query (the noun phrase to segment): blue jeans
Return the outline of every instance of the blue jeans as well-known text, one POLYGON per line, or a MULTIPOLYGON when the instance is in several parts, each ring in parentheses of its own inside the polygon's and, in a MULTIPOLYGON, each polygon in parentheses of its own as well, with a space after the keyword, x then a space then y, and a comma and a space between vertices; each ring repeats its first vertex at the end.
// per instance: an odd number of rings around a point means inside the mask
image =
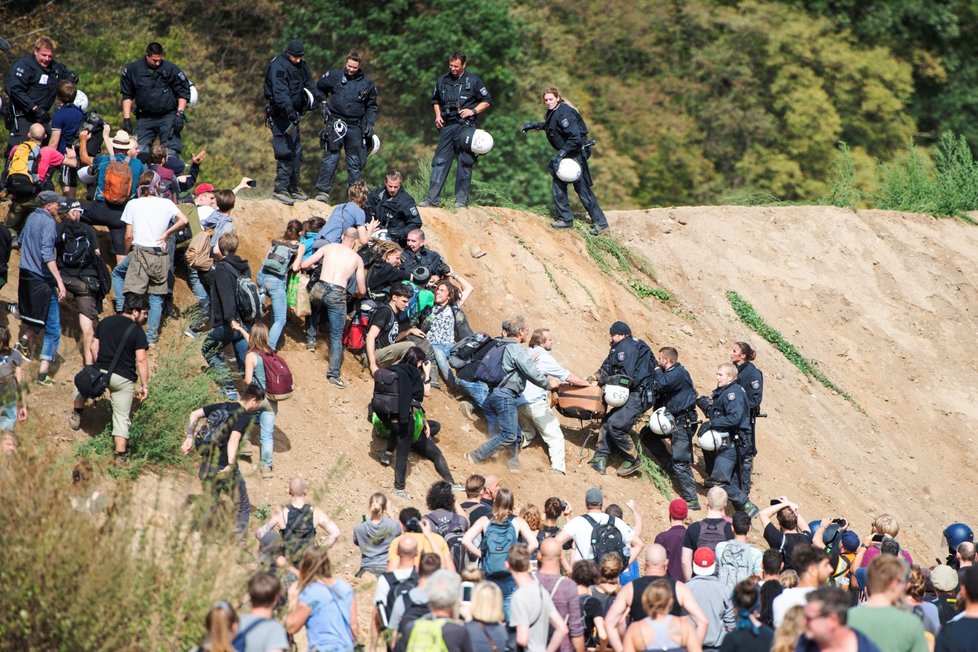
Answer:
POLYGON ((272 349, 278 349, 277 345, 286 324, 287 314, 286 280, 259 272, 256 279, 257 286, 264 288, 271 300, 272 310, 272 324, 269 330, 269 344, 272 349))
POLYGON ((247 353, 248 345, 247 340, 239 333, 233 330, 230 325, 224 324, 213 328, 208 332, 201 347, 201 352, 211 368, 217 372, 221 385, 225 392, 234 391, 234 381, 226 364, 221 354, 222 350, 229 344, 233 345, 239 370, 244 370, 244 359, 247 353))
POLYGON ((450 389, 455 389, 456 381, 448 360, 453 345, 449 344, 445 344, 431 343, 435 359, 440 377, 445 381, 450 389))
POLYGON ((503 605, 505 617, 508 623, 510 615, 510 606, 512 596, 516 589, 515 581, 511 575, 501 577, 491 578, 487 579, 498 586, 502 593, 503 597, 503 605))
POLYGON ((15 402, 0 406, 0 431, 13 431, 17 418, 17 404, 15 402))
POLYGON ((327 375, 330 378, 339 378, 343 355, 342 337, 346 319, 346 288, 326 283, 327 287, 323 295, 323 301, 322 305, 325 310, 329 326, 329 363, 327 375))
POLYGON ((41 361, 54 361, 56 357, 59 346, 61 334, 61 329, 60 312, 57 293, 56 290, 52 292, 47 316, 45 320, 43 335, 42 351, 40 357, 41 361))
MULTIPOLYGON (((159 329, 162 317, 163 295, 148 294, 149 306, 149 311, 147 322, 146 336, 149 343, 155 343, 158 338, 159 329)), ((116 265, 112 272, 112 283, 115 300, 115 308, 117 313, 121 313, 124 307, 124 285, 126 274, 129 268, 129 256, 126 256, 121 262, 116 265)))
POLYGON ((508 390, 501 390, 497 389, 490 393, 486 402, 483 406, 483 410, 488 422, 491 415, 495 422, 496 428, 490 427, 490 439, 481 446, 471 453, 476 462, 481 462, 488 458, 500 448, 507 447, 511 449, 514 457, 518 457, 521 432, 518 422, 516 399, 508 390))
POLYGON ((277 401, 267 399, 261 404, 257 417, 260 428, 260 465, 263 467, 271 467, 273 464, 273 453, 274 431, 278 408, 277 401))
POLYGON ((485 405, 489 395, 489 390, 487 385, 480 381, 470 381, 457 377, 456 382, 470 397, 474 402, 477 408, 481 410, 486 420, 490 436, 493 436, 497 431, 495 415, 490 413, 485 410, 485 405))

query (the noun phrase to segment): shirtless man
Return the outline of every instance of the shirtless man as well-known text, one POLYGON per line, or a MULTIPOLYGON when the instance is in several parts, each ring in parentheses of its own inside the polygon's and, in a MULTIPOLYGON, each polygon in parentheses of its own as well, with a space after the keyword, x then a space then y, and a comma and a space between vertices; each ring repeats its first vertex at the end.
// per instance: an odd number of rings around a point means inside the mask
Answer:
MULTIPOLYGON (((306 546, 315 544, 317 528, 325 531, 327 537, 323 544, 327 547, 332 546, 341 534, 339 527, 319 508, 305 502, 309 484, 302 477, 296 477, 289 482, 290 503, 273 511, 269 520, 258 529, 255 535, 266 553, 274 551, 284 555, 290 564, 297 565, 306 546)), ((284 560, 276 560, 280 563, 284 560)))
POLYGON ((330 330, 329 347, 329 365, 327 375, 329 382, 342 389, 346 385, 340 378, 343 351, 342 336, 345 323, 347 306, 347 287, 351 277, 356 276, 357 296, 366 294, 366 284, 363 260, 354 250, 359 246, 358 233, 356 227, 349 227, 343 233, 339 243, 333 243, 322 247, 301 264, 302 269, 309 269, 315 266, 318 261, 323 260, 320 276, 310 292, 311 300, 320 300, 325 308, 330 330))

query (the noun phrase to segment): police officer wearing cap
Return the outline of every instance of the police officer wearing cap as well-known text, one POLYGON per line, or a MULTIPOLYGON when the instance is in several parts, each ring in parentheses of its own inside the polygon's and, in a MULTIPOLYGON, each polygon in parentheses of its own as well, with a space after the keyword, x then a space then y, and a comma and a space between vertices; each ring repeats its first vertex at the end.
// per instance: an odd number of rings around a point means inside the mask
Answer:
POLYGON ((325 124, 320 140, 324 149, 320 173, 316 186, 317 192, 316 199, 328 203, 335 173, 339 160, 341 147, 345 149, 348 178, 348 187, 361 178, 368 151, 371 145, 378 113, 377 92, 373 82, 361 69, 361 55, 353 50, 347 56, 345 68, 326 71, 317 83, 317 87, 329 99, 323 106, 323 117, 325 124))
POLYGON ((524 124, 520 130, 523 135, 530 130, 545 130, 549 143, 557 151, 550 161, 548 169, 552 177, 552 194, 558 219, 550 224, 554 228, 571 228, 573 224, 573 213, 570 207, 567 190, 567 183, 556 175, 561 161, 567 157, 575 161, 581 166, 581 177, 572 184, 593 223, 589 233, 596 235, 608 229, 608 222, 591 188, 593 183, 587 162, 591 152, 587 126, 577 109, 562 97, 558 88, 550 86, 543 93, 542 98, 547 110, 544 122, 524 124))
POLYGON ((264 81, 264 96, 266 100, 266 121, 272 132, 272 144, 277 166, 272 197, 287 205, 293 205, 295 200, 304 201, 309 198, 298 190, 298 185, 302 154, 299 125, 301 114, 311 109, 309 98, 311 94, 314 103, 321 102, 325 99, 316 86, 307 65, 304 60, 304 46, 301 40, 293 39, 288 44, 284 52, 271 60, 267 69, 264 81))
POLYGON ((750 487, 753 459, 757 455, 756 440, 756 421, 760 412, 760 408, 763 397, 763 373, 752 363, 757 354, 747 342, 736 342, 731 350, 730 357, 731 362, 735 364, 738 370, 737 383, 744 389, 747 396, 750 410, 750 447, 745 461, 746 477, 748 492, 750 487))
POLYGON ((638 454, 631 437, 631 430, 635 422, 651 405, 654 392, 652 353, 648 345, 643 341, 632 336, 631 328, 623 321, 615 321, 610 328, 610 353, 594 376, 602 386, 612 375, 625 375, 631 380, 629 396, 625 404, 613 410, 602 425, 600 438, 594 455, 589 463, 598 473, 604 475, 613 446, 621 452, 625 460, 616 473, 624 478, 641 470, 638 454))
POLYGON ((39 123, 47 125, 51 122, 50 112, 56 98, 58 82, 64 79, 77 84, 78 78, 76 74, 54 59, 57 43, 52 38, 40 37, 35 40, 33 53, 25 55, 16 61, 7 73, 5 84, 5 88, 9 101, 2 109, 5 124, 9 132, 7 152, 25 140, 31 123, 39 123))
POLYGON ((749 482, 747 475, 750 471, 745 465, 750 445, 749 401, 744 390, 736 381, 738 376, 736 366, 732 363, 723 363, 717 368, 717 388, 713 391, 710 418, 710 429, 722 437, 722 442, 718 447, 711 474, 706 486, 723 486, 735 508, 754 516, 759 510, 749 499, 749 482))
POLYGON ((399 171, 393 170, 386 175, 384 187, 376 189, 369 194, 364 210, 368 220, 375 219, 380 223, 378 229, 387 233, 387 238, 398 243, 403 247, 407 247, 407 236, 413 229, 422 229, 422 221, 415 200, 407 191, 402 188, 402 176, 399 171))
POLYGON ((455 208, 467 207, 473 167, 476 161, 476 155, 462 148, 462 137, 467 129, 474 128, 478 114, 485 112, 494 101, 481 78, 474 74, 466 71, 466 54, 457 50, 451 54, 449 60, 449 72, 438 77, 431 99, 434 115, 435 126, 440 130, 439 139, 433 158, 429 189, 420 206, 439 206, 440 194, 453 160, 457 160, 455 195, 455 208))
POLYGON ((669 436, 671 440, 671 454, 666 449, 664 439, 652 432, 647 425, 641 430, 641 441, 658 460, 671 460, 672 473, 678 483, 680 496, 686 501, 688 509, 699 510, 700 506, 697 498, 695 482, 691 470, 693 425, 696 420, 695 413, 697 394, 689 372, 678 361, 678 351, 672 347, 661 347, 657 359, 659 365, 654 372, 656 393, 654 408, 665 408, 675 419, 675 427, 669 436))
POLYGON ((123 120, 122 129, 129 133, 133 133, 132 115, 135 104, 135 115, 138 121, 135 132, 140 151, 147 153, 157 138, 162 146, 173 152, 180 153, 182 149, 181 133, 187 122, 184 112, 190 99, 190 82, 178 66, 164 59, 163 46, 157 42, 151 42, 146 46, 145 57, 130 63, 123 69, 120 80, 120 91, 122 95, 123 120))

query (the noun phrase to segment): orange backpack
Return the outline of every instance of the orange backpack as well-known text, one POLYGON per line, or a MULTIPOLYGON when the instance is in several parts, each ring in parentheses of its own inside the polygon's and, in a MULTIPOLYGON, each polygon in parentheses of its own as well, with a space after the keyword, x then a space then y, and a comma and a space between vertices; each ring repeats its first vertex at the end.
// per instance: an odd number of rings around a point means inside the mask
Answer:
POLYGON ((131 196, 133 178, 131 169, 129 165, 130 158, 126 157, 123 162, 114 158, 109 163, 106 169, 103 190, 103 198, 105 202, 115 204, 123 204, 128 201, 131 196))

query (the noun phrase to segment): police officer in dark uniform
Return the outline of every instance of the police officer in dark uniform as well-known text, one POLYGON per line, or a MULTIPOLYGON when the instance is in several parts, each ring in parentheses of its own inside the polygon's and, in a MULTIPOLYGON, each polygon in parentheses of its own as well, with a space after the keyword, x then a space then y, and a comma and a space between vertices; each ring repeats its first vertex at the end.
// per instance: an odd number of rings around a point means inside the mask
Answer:
POLYGON ((678 361, 678 351, 672 347, 664 347, 659 350, 658 361, 659 365, 654 374, 656 393, 654 408, 664 407, 675 419, 675 427, 670 434, 672 452, 667 451, 663 439, 654 433, 646 425, 641 432, 641 441, 658 460, 671 460, 672 473, 679 486, 679 493, 686 502, 689 509, 699 510, 700 506, 697 498, 695 482, 691 470, 693 425, 696 421, 695 412, 697 396, 690 374, 678 361))
POLYGON ((316 186, 317 192, 316 199, 328 203, 335 173, 339 160, 341 147, 345 149, 349 186, 362 177, 362 172, 373 135, 378 112, 376 89, 371 79, 361 71, 361 55, 353 50, 348 55, 344 69, 331 70, 324 73, 317 83, 319 90, 329 98, 323 106, 323 115, 325 126, 320 135, 320 141, 324 148, 320 174, 316 186))
POLYGON ((742 387, 736 382, 737 376, 736 366, 731 363, 724 363, 719 366, 717 373, 717 388, 713 391, 710 415, 710 429, 722 437, 722 443, 718 446, 712 472, 707 482, 707 486, 723 486, 736 509, 745 511, 752 517, 760 510, 748 499, 749 487, 747 481, 745 463, 750 445, 750 426, 748 398, 742 387))
POLYGON ((730 359, 737 367, 738 371, 737 382, 746 392, 750 409, 750 447, 745 463, 747 490, 751 485, 751 476, 753 464, 753 458, 757 455, 756 440, 756 421, 760 412, 760 408, 763 397, 763 374, 752 362, 756 357, 756 353, 747 342, 736 342, 731 350, 730 359))
POLYGON ((364 209, 367 219, 377 219, 379 223, 378 229, 387 230, 387 238, 405 247, 408 234, 412 230, 422 228, 422 221, 414 198, 406 191, 402 189, 402 177, 399 171, 391 171, 386 175, 384 187, 375 190, 370 193, 364 209))
POLYGON ((571 228, 573 224, 573 213, 570 208, 566 182, 557 177, 557 170, 562 158, 572 158, 582 167, 581 177, 573 185, 592 222, 591 234, 596 235, 608 229, 608 222, 591 188, 593 183, 587 161, 590 156, 591 150, 587 127, 580 113, 562 97, 558 88, 549 86, 542 95, 547 111, 544 122, 523 124, 520 132, 524 134, 529 130, 545 130, 550 145, 557 151, 550 161, 548 169, 552 176, 552 193, 558 219, 550 225, 554 228, 571 228))
POLYGON ((620 451, 625 460, 616 473, 623 478, 641 471, 638 453, 631 438, 631 430, 635 422, 654 402, 653 360, 650 348, 644 341, 633 337, 630 327, 622 321, 615 321, 610 328, 611 351, 596 373, 598 384, 603 384, 610 376, 625 375, 631 380, 629 398, 623 406, 614 409, 602 424, 601 435, 594 455, 588 464, 600 474, 605 475, 608 458, 612 451, 612 445, 620 451))
POLYGON ((190 82, 178 66, 164 59, 164 50, 160 43, 152 42, 147 45, 145 57, 130 63, 122 70, 119 88, 123 98, 123 130, 133 134, 132 114, 134 103, 137 122, 135 133, 141 153, 147 153, 157 138, 162 146, 178 154, 182 151, 182 131, 187 122, 184 112, 190 99, 190 82))
POLYGON ((301 114, 311 109, 309 96, 314 104, 325 100, 314 83, 307 64, 303 60, 305 47, 300 39, 293 39, 288 44, 284 52, 272 59, 266 72, 264 83, 264 96, 266 100, 266 121, 272 132, 272 143, 276 164, 276 172, 272 197, 287 205, 293 205, 294 200, 305 201, 309 198, 298 191, 298 185, 302 154, 299 124, 301 114))
POLYGON ((451 269, 439 253, 425 246, 425 238, 424 231, 419 228, 410 231, 407 237, 407 244, 402 251, 400 268, 405 271, 413 273, 420 267, 427 269, 430 274, 428 285, 432 285, 442 278, 451 274, 451 269))
POLYGON ((435 117, 435 125, 440 131, 439 140, 433 158, 429 189, 420 206, 439 206, 440 194, 453 160, 458 159, 455 192, 455 207, 460 208, 467 206, 473 167, 476 161, 476 155, 464 150, 461 143, 465 131, 476 125, 478 115, 489 108, 493 100, 481 78, 466 71, 466 55, 457 50, 451 54, 449 61, 449 72, 438 77, 431 99, 435 117))
POLYGON ((56 98, 58 82, 65 79, 77 84, 78 78, 76 74, 54 59, 58 43, 47 37, 41 37, 35 40, 33 53, 25 55, 16 61, 7 73, 5 87, 9 102, 3 106, 3 118, 9 134, 4 160, 11 149, 25 140, 31 124, 38 123, 49 125, 51 120, 50 112, 56 98))

